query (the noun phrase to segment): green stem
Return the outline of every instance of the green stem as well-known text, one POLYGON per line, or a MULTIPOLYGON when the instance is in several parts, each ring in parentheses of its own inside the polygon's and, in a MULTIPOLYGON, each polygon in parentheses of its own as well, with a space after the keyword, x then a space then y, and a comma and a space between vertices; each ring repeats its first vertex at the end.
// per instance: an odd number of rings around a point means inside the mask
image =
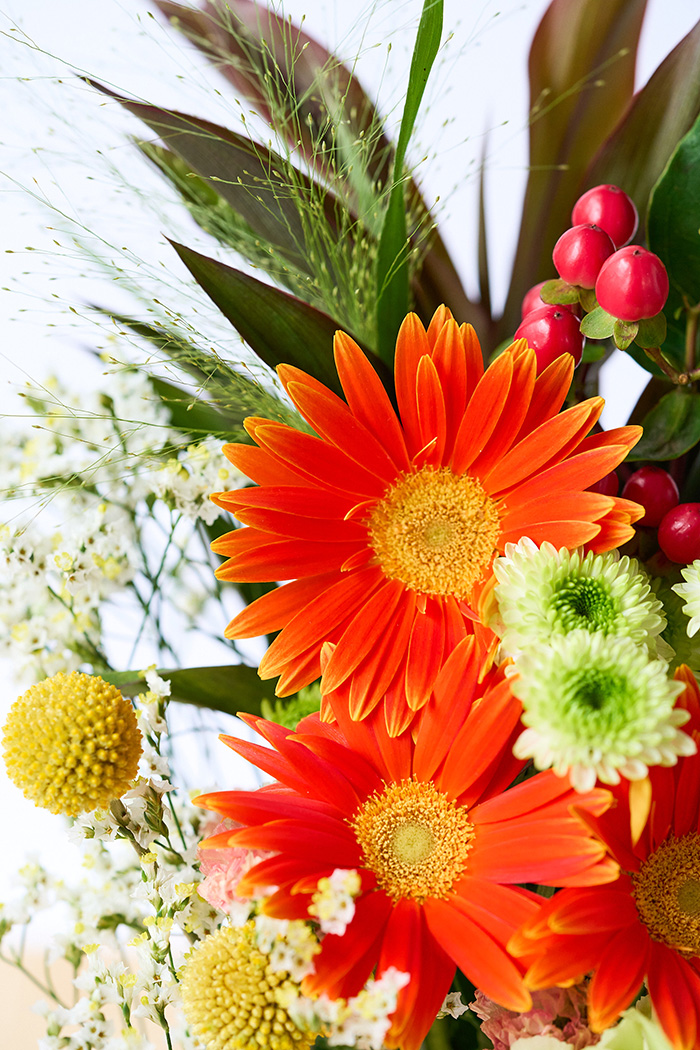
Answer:
POLYGON ((60 1006, 65 1009, 69 1009, 66 1005, 55 992, 52 988, 45 985, 33 974, 30 972, 18 958, 12 959, 0 953, 0 959, 9 965, 13 966, 21 972, 38 988, 60 1006))
POLYGON ((686 323, 685 346, 685 362, 686 372, 691 374, 695 372, 698 329, 700 318, 700 304, 691 307, 686 304, 686 323))
POLYGON ((425 1050, 450 1050, 450 1043, 444 1019, 435 1020, 425 1038, 424 1043, 425 1050))
POLYGON ((664 358, 659 347, 644 348, 644 352, 651 360, 655 362, 658 366, 674 383, 678 383, 682 385, 688 382, 688 378, 683 378, 683 375, 678 373, 676 369, 664 358))

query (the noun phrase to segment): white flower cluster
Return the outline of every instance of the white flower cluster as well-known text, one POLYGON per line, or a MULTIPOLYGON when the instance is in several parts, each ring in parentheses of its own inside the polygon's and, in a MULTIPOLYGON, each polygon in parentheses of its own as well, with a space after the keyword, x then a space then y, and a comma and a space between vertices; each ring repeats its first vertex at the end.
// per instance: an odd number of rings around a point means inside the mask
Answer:
MULTIPOLYGON (((165 715, 169 685, 152 668, 144 673, 149 690, 137 699, 144 735, 141 774, 133 789, 106 810, 84 814, 75 821, 69 835, 82 853, 83 876, 71 883, 53 877, 37 862, 28 863, 21 871, 18 897, 0 908, 0 939, 17 942, 12 928, 23 927, 59 903, 63 914, 62 931, 53 937, 46 963, 67 959, 78 972, 73 984, 81 995, 72 1007, 57 1004, 51 984, 45 988, 55 1001, 38 1007, 47 1022, 47 1034, 40 1044, 40 1050, 155 1050, 155 1046, 140 1032, 139 1022, 146 1019, 176 1036, 182 1050, 194 1050, 195 1044, 180 1013, 177 969, 188 947, 217 928, 221 915, 196 892, 201 878, 197 858, 201 816, 188 800, 175 799, 167 759, 161 753, 161 732, 167 729, 165 715), (70 1025, 76 1029, 66 1036, 64 1029, 70 1025), (115 1028, 114 1016, 124 1020, 115 1028)), ((300 945, 288 946, 300 957, 300 945)))
POLYGON ((270 957, 270 965, 275 971, 288 973, 293 981, 299 982, 306 976, 314 972, 313 959, 320 949, 319 943, 310 926, 306 922, 278 919, 262 914, 255 915, 256 939, 259 950, 270 957))
POLYGON ((150 479, 151 490, 160 499, 164 500, 193 522, 200 519, 210 525, 223 512, 209 498, 212 492, 230 488, 232 483, 238 483, 240 476, 230 464, 226 465, 221 452, 221 440, 210 437, 197 444, 190 445, 169 459, 161 469, 153 473, 150 479))
POLYGON ((319 879, 317 892, 313 895, 312 903, 309 907, 309 913, 317 917, 323 933, 343 935, 355 914, 355 899, 361 891, 361 878, 356 870, 335 869, 329 877, 319 879))
POLYGON ((197 533, 198 523, 211 524, 222 512, 209 498, 211 492, 239 485, 242 477, 223 459, 220 440, 211 436, 183 448, 183 435, 170 426, 169 413, 142 372, 123 368, 110 377, 109 394, 76 394, 53 381, 25 390, 25 399, 37 422, 25 433, 0 440, 0 468, 8 494, 21 505, 9 525, 0 526, 0 556, 3 566, 0 609, 0 656, 9 656, 18 677, 40 679, 56 673, 88 668, 99 672, 107 662, 102 648, 102 623, 108 603, 132 601, 135 616, 149 605, 149 592, 165 584, 157 569, 166 553, 168 601, 191 620, 210 596, 214 585, 209 573, 205 587, 192 567, 196 563, 195 546, 204 551, 197 533))
POLYGON ((0 606, 0 655, 10 656, 19 675, 49 677, 58 672, 76 670, 84 663, 98 661, 101 636, 100 606, 112 595, 123 588, 135 575, 137 562, 135 525, 132 518, 117 506, 75 496, 65 508, 68 517, 65 526, 47 533, 40 530, 37 522, 13 532, 7 527, 0 529, 0 557, 3 565, 2 602, 0 606))
POLYGON ((391 1023, 390 1018, 396 1008, 398 992, 409 983, 410 975, 390 966, 378 979, 371 978, 357 996, 346 1000, 341 998, 331 1000, 324 995, 314 999, 290 992, 285 1007, 296 1024, 301 1028, 312 1032, 323 1030, 329 1046, 352 1046, 362 1050, 382 1050, 384 1039, 391 1023))

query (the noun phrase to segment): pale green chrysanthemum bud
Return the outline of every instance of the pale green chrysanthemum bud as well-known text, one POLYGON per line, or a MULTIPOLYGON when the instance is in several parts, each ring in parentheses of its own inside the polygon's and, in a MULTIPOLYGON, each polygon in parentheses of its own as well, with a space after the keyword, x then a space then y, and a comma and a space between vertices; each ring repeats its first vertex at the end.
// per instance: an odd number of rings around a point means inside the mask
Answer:
POLYGON ((70 816, 107 806, 126 792, 135 778, 142 749, 141 736, 132 706, 115 687, 96 677, 74 671, 69 674, 59 673, 33 686, 13 704, 9 711, 3 734, 4 759, 9 777, 28 799, 43 808, 70 816))
POLYGON ((680 570, 685 582, 674 585, 671 589, 685 601, 683 611, 689 619, 687 626, 687 634, 691 639, 700 629, 700 559, 680 570))
POLYGON ((543 643, 555 635, 565 635, 574 630, 627 637, 639 644, 646 644, 656 656, 657 638, 666 626, 662 604, 652 592, 649 579, 634 559, 619 558, 616 552, 598 555, 556 548, 546 541, 539 547, 527 537, 514 544, 506 544, 506 556, 495 559, 494 572, 497 582, 494 593, 499 607, 499 620, 492 626, 501 636, 504 655, 515 656, 532 644, 543 643))
POLYGON ((686 710, 673 706, 684 685, 668 677, 666 663, 648 658, 647 651, 629 639, 578 630, 550 640, 549 644, 533 646, 520 655, 510 687, 523 704, 522 720, 526 727, 513 748, 518 758, 532 758, 538 769, 552 768, 558 776, 567 776, 578 791, 590 791, 597 779, 615 785, 623 777, 633 780, 645 778, 651 765, 674 765, 679 757, 696 753, 695 741, 680 729, 689 716, 686 710))

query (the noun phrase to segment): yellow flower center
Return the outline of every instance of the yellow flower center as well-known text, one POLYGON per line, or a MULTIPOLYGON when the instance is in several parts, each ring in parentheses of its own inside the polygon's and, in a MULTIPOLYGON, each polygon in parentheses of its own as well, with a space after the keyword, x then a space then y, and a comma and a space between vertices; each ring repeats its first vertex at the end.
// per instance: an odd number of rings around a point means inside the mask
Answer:
POLYGON ((412 898, 421 902, 428 897, 444 898, 463 872, 474 835, 473 825, 467 820, 467 812, 429 782, 403 781, 388 786, 368 799, 350 822, 364 855, 364 864, 376 875, 379 886, 393 899, 412 898))
POLYGON ((500 520, 496 504, 486 493, 478 480, 467 475, 456 476, 447 467, 436 470, 426 467, 415 473, 403 476, 373 508, 368 521, 371 545, 386 576, 399 580, 417 592, 433 595, 453 595, 460 599, 468 599, 475 583, 483 576, 495 551, 500 531, 500 520))
POLYGON ((23 793, 38 806, 71 816, 105 806, 127 791, 136 775, 142 749, 141 736, 131 703, 123 697, 116 687, 95 676, 73 672, 69 674, 59 673, 33 686, 11 706, 4 729, 3 746, 8 776, 23 793))
POLYGON ((639 914, 653 938, 681 952, 692 956, 700 955, 700 834, 694 832, 677 839, 671 836, 645 861, 639 872, 633 876, 634 894, 639 914))
POLYGON ((186 1018, 208 1050, 299 1050, 307 1050, 315 1043, 316 1033, 306 1034, 299 1029, 281 1004, 299 990, 287 973, 274 970, 270 963, 270 957, 259 950, 255 942, 255 922, 250 921, 240 928, 223 927, 200 943, 186 962, 181 981, 182 1004, 186 1018))

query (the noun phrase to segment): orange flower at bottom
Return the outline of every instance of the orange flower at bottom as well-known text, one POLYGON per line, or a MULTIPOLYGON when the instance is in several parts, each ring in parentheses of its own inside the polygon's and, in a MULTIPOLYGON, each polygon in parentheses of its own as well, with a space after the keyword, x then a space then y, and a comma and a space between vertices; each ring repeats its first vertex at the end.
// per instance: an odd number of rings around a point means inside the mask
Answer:
POLYGON ((459 327, 445 308, 439 309, 426 332, 416 315, 408 315, 398 335, 395 362, 396 413, 382 384, 361 349, 343 332, 335 337, 335 360, 346 401, 297 368, 280 366, 279 374, 291 399, 318 437, 259 417, 245 422, 256 445, 227 445, 225 454, 258 485, 213 496, 214 501, 248 526, 215 540, 213 549, 229 558, 216 575, 234 582, 292 580, 253 602, 229 624, 226 637, 243 638, 280 631, 259 666, 262 678, 279 676, 278 695, 290 694, 319 677, 324 642, 335 645, 323 672, 322 692, 343 691, 353 719, 361 720, 382 702, 390 734, 399 735, 427 701, 440 668, 458 642, 479 628, 477 611, 482 590, 491 581, 493 557, 524 536, 570 549, 585 544, 598 553, 615 547, 633 536, 631 525, 643 512, 635 503, 586 490, 623 460, 642 432, 634 426, 588 436, 604 405, 597 397, 560 413, 573 374, 573 359, 565 354, 537 376, 534 352, 520 339, 484 371, 479 343, 470 325, 459 327))
MULTIPOLYGON (((636 819, 628 782, 613 790, 618 804, 599 818, 585 817, 623 870, 617 880, 602 888, 562 890, 531 916, 508 947, 529 966, 525 982, 533 989, 568 983, 587 972, 594 971, 589 992, 589 1022, 595 1031, 604 1031, 629 1006, 645 982, 658 1019, 675 1050, 700 1050, 700 754, 683 758, 672 768, 655 767, 650 771, 651 809, 638 841, 634 841, 630 827, 636 819)), ((700 696, 695 678, 686 666, 675 674, 687 687, 677 702, 692 714, 684 729, 700 744, 700 696)))
POLYGON ((249 896, 269 885, 278 889, 262 903, 263 912, 282 919, 307 918, 319 881, 339 869, 356 870, 361 880, 353 916, 343 934, 326 933, 314 969, 301 986, 306 995, 355 996, 373 972, 379 977, 392 965, 412 978, 399 994, 387 1045, 417 1050, 448 992, 457 966, 491 998, 517 1011, 532 1005, 519 968, 504 947, 517 928, 537 911, 539 899, 516 884, 532 882, 558 886, 588 885, 611 880, 619 869, 571 810, 573 804, 593 817, 605 812, 612 796, 602 789, 576 796, 567 782, 546 771, 507 791, 523 764, 511 755, 522 709, 499 672, 489 672, 481 686, 474 638, 460 644, 444 666, 413 733, 390 739, 382 716, 351 722, 342 702, 333 708, 338 724, 322 723, 316 715, 303 720, 295 733, 259 718, 245 718, 275 749, 224 737, 232 748, 280 781, 257 791, 227 791, 203 796, 196 802, 248 826, 208 839, 205 848, 237 846, 274 851, 277 855, 254 866, 238 884, 238 892, 249 896))

